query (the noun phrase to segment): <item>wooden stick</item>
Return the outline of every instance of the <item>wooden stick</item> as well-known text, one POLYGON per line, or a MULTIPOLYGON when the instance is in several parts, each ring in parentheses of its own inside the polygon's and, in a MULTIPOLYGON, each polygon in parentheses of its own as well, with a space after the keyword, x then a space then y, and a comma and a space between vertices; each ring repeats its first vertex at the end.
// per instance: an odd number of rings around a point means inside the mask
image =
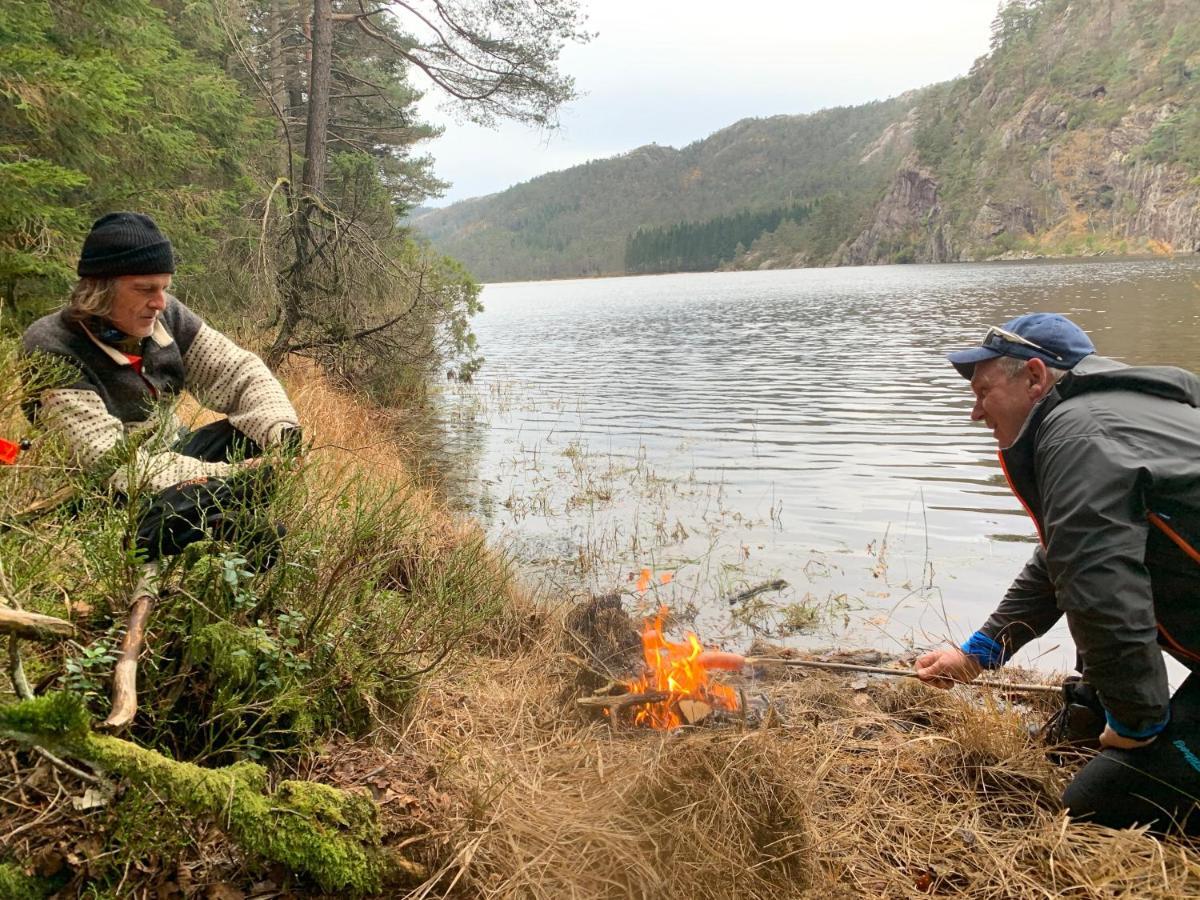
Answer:
POLYGON ((650 691, 642 693, 607 696, 594 696, 584 697, 576 699, 576 705, 584 708, 601 709, 608 708, 614 715, 627 706, 661 702, 667 700, 671 697, 670 692, 658 691, 650 691))
MULTIPOLYGON (((762 664, 818 668, 831 670, 875 674, 898 677, 919 677, 915 671, 882 667, 804 659, 797 659, 774 657, 747 657, 744 664, 751 665, 762 664)), ((1009 683, 992 680, 977 680, 957 683, 1020 692, 1034 693, 1061 694, 1062 689, 1060 685, 1050 685, 1023 683, 1009 683)))
POLYGON ((146 624, 156 598, 151 583, 157 571, 156 566, 152 563, 145 566, 134 592, 127 630, 122 640, 120 656, 114 670, 112 711, 101 727, 113 730, 124 728, 132 722, 137 712, 137 690, 136 685, 137 665, 144 640, 146 624))
POLYGON ((0 605, 0 632, 22 638, 48 642, 70 637, 75 633, 75 626, 66 620, 0 605))
POLYGON ((782 579, 778 579, 758 585, 728 597, 724 602, 728 605, 735 605, 738 603, 743 602, 765 592, 782 590, 788 587, 788 582, 782 579))

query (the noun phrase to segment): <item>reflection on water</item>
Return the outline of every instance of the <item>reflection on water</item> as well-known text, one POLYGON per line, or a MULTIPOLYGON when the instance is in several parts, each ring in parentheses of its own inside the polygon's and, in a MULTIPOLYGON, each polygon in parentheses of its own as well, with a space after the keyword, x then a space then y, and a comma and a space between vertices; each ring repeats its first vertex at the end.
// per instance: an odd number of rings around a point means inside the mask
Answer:
POLYGON ((756 580, 781 576, 793 585, 783 602, 846 595, 861 639, 921 643, 970 631, 986 614, 1030 551, 1033 530, 1000 476, 991 434, 969 421, 970 390, 941 356, 944 350, 977 343, 987 326, 1030 311, 1064 311, 1089 332, 1101 353, 1133 362, 1200 366, 1200 265, 1193 261, 1146 261, 920 266, 682 275, 488 286, 475 328, 487 360, 472 400, 456 394, 447 405, 460 456, 478 457, 472 508, 525 559, 575 555, 601 543, 619 559, 577 567, 591 588, 605 589, 640 564, 678 570, 686 597, 720 630, 713 597, 756 580))

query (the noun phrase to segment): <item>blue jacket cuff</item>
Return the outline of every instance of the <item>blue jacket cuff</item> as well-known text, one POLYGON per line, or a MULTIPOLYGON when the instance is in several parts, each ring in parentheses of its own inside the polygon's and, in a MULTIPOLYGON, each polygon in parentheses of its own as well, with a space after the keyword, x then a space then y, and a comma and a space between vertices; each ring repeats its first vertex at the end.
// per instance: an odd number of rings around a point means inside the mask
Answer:
POLYGON ((1120 723, 1106 710, 1106 720, 1109 727, 1121 737, 1137 740, 1142 740, 1156 735, 1164 730, 1170 719, 1170 714, 1169 710, 1159 722, 1139 731, 1130 728, 1120 723))
POLYGON ((981 632, 977 631, 961 645, 961 649, 968 655, 975 657, 982 667, 986 669, 993 669, 998 668, 1004 664, 1008 657, 1003 646, 998 642, 981 632))

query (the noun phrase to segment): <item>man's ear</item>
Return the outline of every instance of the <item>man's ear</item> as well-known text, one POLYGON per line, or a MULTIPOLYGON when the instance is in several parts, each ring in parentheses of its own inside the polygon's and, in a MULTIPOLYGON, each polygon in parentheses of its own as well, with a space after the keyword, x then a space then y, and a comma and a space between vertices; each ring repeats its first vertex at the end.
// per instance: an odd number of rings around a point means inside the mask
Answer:
POLYGON ((1026 373, 1030 380, 1029 385, 1031 394, 1036 399, 1041 399, 1054 387, 1054 380, 1045 362, 1038 358, 1034 358, 1027 361, 1026 366, 1026 373))

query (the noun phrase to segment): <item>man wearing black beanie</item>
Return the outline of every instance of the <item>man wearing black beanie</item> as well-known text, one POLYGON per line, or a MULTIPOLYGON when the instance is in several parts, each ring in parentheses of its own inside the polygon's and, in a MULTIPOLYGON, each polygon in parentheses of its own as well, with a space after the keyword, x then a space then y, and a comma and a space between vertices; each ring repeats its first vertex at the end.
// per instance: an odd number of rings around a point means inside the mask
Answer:
POLYGON ((300 436, 297 416, 281 385, 258 357, 236 345, 167 292, 176 266, 170 242, 150 217, 135 212, 114 212, 97 219, 85 240, 77 268, 79 278, 64 309, 36 321, 22 336, 25 353, 46 353, 67 363, 72 376, 41 392, 31 413, 41 425, 63 435, 83 469, 102 473, 114 490, 144 505, 136 543, 150 561, 203 537, 231 538, 248 524, 272 545, 278 539, 278 528, 260 515, 271 470, 259 459, 270 447, 298 448, 300 436), (226 418, 189 433, 173 414, 173 403, 184 389, 226 418))

